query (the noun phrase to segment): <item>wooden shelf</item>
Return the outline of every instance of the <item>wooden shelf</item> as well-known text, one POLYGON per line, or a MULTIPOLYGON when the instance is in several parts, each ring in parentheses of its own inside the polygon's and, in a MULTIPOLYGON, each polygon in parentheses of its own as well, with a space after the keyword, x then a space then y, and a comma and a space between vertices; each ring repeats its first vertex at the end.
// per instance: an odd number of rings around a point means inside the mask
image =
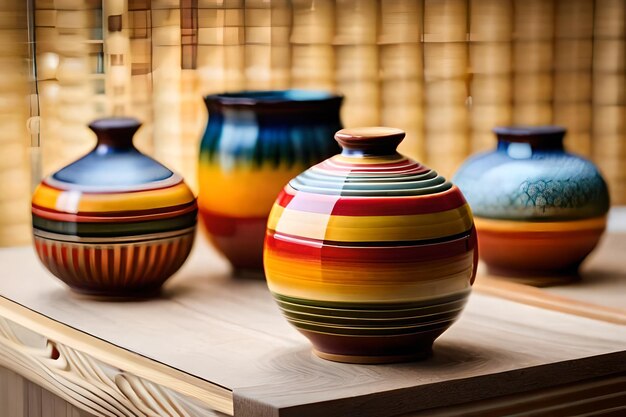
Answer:
POLYGON ((480 277, 475 287, 479 292, 508 299, 514 301, 562 312, 624 325, 626 324, 626 260, 624 256, 626 252, 626 207, 615 207, 610 212, 607 232, 596 249, 582 265, 579 279, 566 284, 540 288, 535 288, 486 275, 483 265, 479 268, 480 277))
MULTIPOLYGON (((312 355, 308 341, 285 322, 262 281, 233 279, 225 260, 218 256, 200 236, 188 264, 167 283, 159 299, 110 302, 74 295, 42 268, 30 247, 0 249, 0 365, 9 368, 94 415, 148 415, 141 407, 158 407, 162 402, 186 411, 189 416, 336 416, 354 415, 383 417, 417 414, 441 407, 470 407, 475 410, 502 409, 501 398, 515 398, 505 409, 521 410, 534 404, 548 404, 546 397, 562 402, 564 387, 572 387, 569 401, 579 401, 586 391, 581 388, 600 380, 611 380, 602 386, 621 391, 626 373, 626 333, 624 325, 577 315, 562 309, 542 308, 489 295, 480 289, 474 292, 460 320, 435 343, 433 357, 421 362, 380 366, 360 366, 327 362, 312 355)), ((624 277, 626 234, 615 233, 608 236, 584 272, 590 276, 624 277)), ((576 303, 577 296, 553 289, 541 294, 564 296, 565 304, 576 303)), ((579 301, 589 303, 596 301, 592 296, 581 296, 579 301)), ((592 280, 580 287, 593 292, 592 280)), ((164 409, 155 415, 177 415, 164 409)), ((621 311, 610 303, 605 306, 621 311)))

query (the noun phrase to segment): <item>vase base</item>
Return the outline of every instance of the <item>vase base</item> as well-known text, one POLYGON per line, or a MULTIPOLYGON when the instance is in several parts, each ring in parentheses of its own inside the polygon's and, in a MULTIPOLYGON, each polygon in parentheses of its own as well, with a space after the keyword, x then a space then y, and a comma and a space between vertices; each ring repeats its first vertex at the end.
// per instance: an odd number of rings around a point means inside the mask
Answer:
POLYGON ((261 280, 265 280, 265 274, 263 269, 251 268, 234 268, 232 276, 238 279, 261 280))
POLYGON ((201 222, 212 244, 229 262, 235 270, 263 270, 263 247, 268 217, 238 218, 207 211, 206 209, 199 210, 201 222))
POLYGON ((409 354, 389 355, 374 356, 364 355, 348 355, 323 352, 313 348, 312 350, 315 355, 323 359, 335 362, 354 364, 387 364, 394 363, 409 362, 426 359, 432 355, 432 348, 430 347, 427 349, 414 352, 409 354))
POLYGON ((576 282, 580 280, 577 267, 572 269, 551 271, 529 271, 515 270, 501 267, 487 266, 487 273, 494 278, 511 281, 516 283, 538 287, 545 287, 561 285, 565 285, 576 282))
POLYGON ((162 286, 128 291, 120 290, 99 290, 83 289, 72 287, 70 287, 71 291, 77 296, 83 298, 87 298, 92 300, 115 301, 115 300, 122 301, 129 301, 149 299, 159 297, 162 291, 162 286))
POLYGON ((566 284, 578 279, 578 268, 584 260, 597 244, 605 228, 606 218, 602 216, 597 218, 559 222, 539 222, 495 220, 477 217, 475 221, 479 236, 478 240, 480 257, 487 267, 489 273, 515 282, 541 287, 566 284))

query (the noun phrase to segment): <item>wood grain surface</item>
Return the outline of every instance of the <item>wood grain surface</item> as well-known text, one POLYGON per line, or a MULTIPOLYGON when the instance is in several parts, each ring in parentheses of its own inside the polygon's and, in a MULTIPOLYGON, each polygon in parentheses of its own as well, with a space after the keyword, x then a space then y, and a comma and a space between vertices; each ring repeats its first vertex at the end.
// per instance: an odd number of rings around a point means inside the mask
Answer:
POLYGON ((0 415, 4 417, 95 417, 94 415, 86 412, 26 379, 19 374, 0 366, 0 415))
POLYGON ((622 416, 626 414, 626 374, 621 376, 589 381, 559 387, 492 399, 454 407, 445 407, 407 414, 400 417, 449 417, 461 415, 465 417, 506 416, 559 417, 584 416, 622 416))
MULTIPOLYGON (((225 261, 199 239, 189 262, 167 285, 159 298, 148 300, 111 301, 81 297, 70 292, 40 266, 30 247, 0 250, 0 263, 5 271, 0 278, 0 293, 7 303, 16 303, 81 333, 82 350, 97 357, 97 352, 90 352, 90 340, 107 343, 152 360, 157 368, 164 365, 214 386, 232 391, 235 416, 246 416, 392 416, 509 395, 626 372, 626 332, 624 326, 561 313, 474 293, 461 319, 435 343, 433 358, 421 362, 382 366, 359 366, 327 362, 314 356, 307 341, 285 322, 262 281, 233 279, 225 261)), ((71 347, 72 336, 62 342, 71 347)))
POLYGON ((589 258, 582 266, 580 280, 569 285, 549 287, 543 289, 548 293, 621 310, 626 316, 626 231, 619 233, 611 233, 603 237, 597 250, 591 254, 589 258))
POLYGON ((189 375, 179 373, 178 378, 172 380, 173 369, 151 362, 148 371, 141 363, 149 360, 126 351, 107 345, 104 355, 100 345, 105 342, 90 340, 89 347, 100 359, 79 349, 85 346, 86 335, 67 327, 59 331, 59 324, 42 316, 37 316, 39 320, 33 321, 31 317, 36 313, 14 304, 11 311, 7 312, 5 299, 0 299, 0 365, 26 378, 72 405, 91 414, 107 417, 127 417, 136 416, 159 417, 220 417, 225 415, 215 410, 220 409, 232 413, 232 397, 227 407, 215 395, 214 386, 207 386, 206 382, 196 379, 194 385, 189 385, 189 375), (202 402, 203 395, 198 395, 199 390, 211 398, 211 407, 202 402), (44 332, 52 336, 45 336, 37 332, 42 324, 46 326, 44 332), (30 329, 7 318, 12 317, 26 325, 31 325, 30 329), (76 347, 65 345, 62 340, 70 340, 76 347), (143 378, 138 375, 149 375, 153 380, 143 378), (159 385, 163 381, 167 386, 159 385))

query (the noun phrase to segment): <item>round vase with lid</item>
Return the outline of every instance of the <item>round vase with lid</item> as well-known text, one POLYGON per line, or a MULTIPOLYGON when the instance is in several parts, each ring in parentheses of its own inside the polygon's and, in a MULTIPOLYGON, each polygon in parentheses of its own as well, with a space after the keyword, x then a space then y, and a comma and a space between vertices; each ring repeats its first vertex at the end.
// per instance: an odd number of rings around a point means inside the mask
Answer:
POLYGON ((609 195, 605 181, 592 162, 564 150, 563 141, 566 129, 556 126, 544 126, 536 127, 515 126, 494 128, 498 141, 495 151, 475 155, 468 159, 455 175, 454 180, 464 193, 472 207, 479 236, 480 253, 490 272, 534 285, 548 285, 565 281, 576 276, 579 265, 597 244, 606 226, 606 217, 609 206, 609 195))
POLYGON ((153 294, 184 263, 191 249, 195 234, 197 211, 196 201, 192 192, 180 176, 137 150, 133 145, 133 135, 141 126, 137 120, 129 118, 109 118, 94 121, 89 126, 97 136, 97 146, 88 154, 44 179, 35 191, 32 200, 32 213, 34 244, 39 258, 49 271, 68 285, 72 290, 82 293, 107 296, 143 296, 153 294))
POLYGON ((344 149, 341 153, 307 170, 289 182, 277 198, 269 218, 264 251, 265 270, 268 286, 286 319, 312 342, 316 354, 325 359, 353 363, 382 363, 412 360, 428 355, 434 340, 456 320, 465 304, 475 277, 477 261, 476 235, 470 209, 459 189, 432 170, 397 153, 396 148, 406 134, 402 130, 390 128, 374 127, 340 130, 334 137, 344 149))
POLYGON ((276 195, 291 178, 310 166, 340 151, 331 134, 341 128, 339 112, 343 97, 324 92, 287 90, 232 93, 206 96, 205 101, 208 109, 209 119, 200 147, 199 173, 199 204, 200 216, 213 244, 230 262, 237 272, 244 272, 262 276, 262 253, 267 219, 276 195))

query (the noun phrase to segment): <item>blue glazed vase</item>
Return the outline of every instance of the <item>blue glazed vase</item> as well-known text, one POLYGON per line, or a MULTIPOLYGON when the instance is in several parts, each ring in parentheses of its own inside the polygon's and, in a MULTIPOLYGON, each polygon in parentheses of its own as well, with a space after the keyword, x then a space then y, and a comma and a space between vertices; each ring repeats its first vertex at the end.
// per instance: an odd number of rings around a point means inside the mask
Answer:
POLYGON ((205 96, 205 102, 210 116, 201 143, 199 161, 199 194, 198 199, 200 216, 213 244, 231 263, 236 270, 262 272, 262 257, 267 219, 275 198, 288 181, 312 165, 340 152, 340 148, 333 139, 333 134, 341 128, 340 116, 341 96, 319 91, 288 90, 229 93, 205 96))
POLYGON ((491 271, 499 275, 504 275, 536 285, 551 284, 576 275, 579 265, 597 244, 606 226, 606 215, 610 204, 607 186, 599 171, 591 161, 564 150, 563 141, 566 130, 559 126, 515 127, 494 128, 498 141, 497 148, 493 151, 476 155, 466 160, 453 179, 466 197, 475 215, 481 257, 491 271))

